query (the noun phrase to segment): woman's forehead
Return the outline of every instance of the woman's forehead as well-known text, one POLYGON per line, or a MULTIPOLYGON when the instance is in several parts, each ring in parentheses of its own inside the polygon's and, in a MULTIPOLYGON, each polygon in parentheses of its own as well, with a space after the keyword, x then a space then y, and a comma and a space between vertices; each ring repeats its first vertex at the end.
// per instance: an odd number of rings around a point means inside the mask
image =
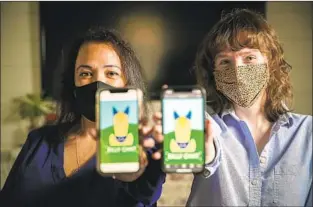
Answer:
POLYGON ((259 54, 261 53, 259 49, 246 47, 243 48, 238 50, 234 50, 229 47, 226 48, 217 53, 216 58, 222 57, 225 56, 239 55, 239 56, 243 55, 252 54, 259 54))
POLYGON ((262 37, 258 36, 258 35, 255 31, 251 31, 244 29, 241 30, 233 31, 228 32, 224 34, 223 33, 217 34, 217 35, 213 40, 213 47, 212 49, 214 50, 216 54, 225 51, 229 50, 230 51, 238 51, 244 48, 259 49, 260 45, 263 41, 262 37))
POLYGON ((82 62, 96 62, 111 63, 119 64, 120 66, 120 60, 119 56, 111 45, 106 43, 90 42, 91 43, 87 43, 83 44, 79 50, 78 55, 76 59, 76 64, 82 62))

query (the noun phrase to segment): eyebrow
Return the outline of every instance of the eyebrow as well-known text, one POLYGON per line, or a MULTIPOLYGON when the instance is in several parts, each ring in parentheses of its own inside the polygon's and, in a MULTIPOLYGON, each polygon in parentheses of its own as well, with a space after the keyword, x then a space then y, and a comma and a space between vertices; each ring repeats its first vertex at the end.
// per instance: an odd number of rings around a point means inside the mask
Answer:
POLYGON ((256 52, 258 51, 251 50, 253 51, 249 51, 239 52, 239 55, 244 55, 251 54, 256 52))
MULTIPOLYGON (((251 54, 257 52, 257 50, 249 50, 251 51, 247 51, 239 52, 239 55, 244 55, 251 54)), ((230 57, 224 53, 220 53, 216 55, 215 59, 219 58, 223 58, 230 57)))
POLYGON ((215 56, 215 60, 219 58, 223 58, 228 57, 226 54, 220 53, 215 56))
MULTIPOLYGON (((80 65, 75 69, 78 70, 81 68, 86 68, 90 70, 92 70, 92 67, 89 65, 84 64, 80 65)), ((120 69, 121 69, 119 66, 115 65, 104 65, 103 68, 110 67, 112 68, 113 67, 120 69)))

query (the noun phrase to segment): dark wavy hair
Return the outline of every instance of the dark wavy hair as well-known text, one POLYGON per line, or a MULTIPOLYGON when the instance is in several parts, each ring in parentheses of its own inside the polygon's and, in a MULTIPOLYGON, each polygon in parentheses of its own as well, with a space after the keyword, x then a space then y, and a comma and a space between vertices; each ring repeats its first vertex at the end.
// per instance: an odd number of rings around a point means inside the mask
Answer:
POLYGON ((60 92, 61 90, 58 112, 58 119, 56 123, 59 128, 61 135, 65 135, 74 125, 79 124, 82 115, 76 110, 74 93, 73 92, 75 88, 74 76, 75 64, 79 51, 83 44, 94 42, 105 43, 111 45, 120 58, 123 71, 127 81, 126 85, 135 87, 141 89, 144 95, 144 110, 148 113, 148 109, 146 102, 148 99, 145 81, 142 72, 142 67, 139 61, 129 43, 125 41, 117 31, 100 27, 91 27, 85 34, 74 40, 69 49, 65 54, 63 58, 64 62, 62 66, 63 73, 61 79, 60 92))
POLYGON ((223 94, 216 90, 215 80, 213 75, 214 65, 214 60, 217 54, 228 47, 235 51, 239 50, 246 47, 251 48, 258 49, 267 57, 270 71, 270 79, 266 91, 265 113, 269 121, 274 122, 278 119, 280 115, 287 113, 290 110, 285 107, 291 107, 293 98, 291 81, 289 73, 292 67, 285 61, 283 49, 274 30, 270 26, 262 15, 247 9, 235 9, 231 12, 223 15, 220 21, 216 23, 204 39, 197 52, 195 63, 195 71, 198 84, 202 85, 207 90, 208 100, 214 111, 219 114, 224 110, 231 107, 231 103, 223 94))

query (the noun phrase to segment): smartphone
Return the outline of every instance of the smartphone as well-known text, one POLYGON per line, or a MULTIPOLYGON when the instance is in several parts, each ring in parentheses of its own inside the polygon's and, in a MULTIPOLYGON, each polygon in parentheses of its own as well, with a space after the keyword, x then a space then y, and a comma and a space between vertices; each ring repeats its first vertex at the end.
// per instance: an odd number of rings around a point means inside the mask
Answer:
POLYGON ((197 86, 178 86, 176 87, 171 87, 163 90, 161 94, 162 120, 164 140, 163 145, 163 171, 167 173, 197 173, 203 171, 205 162, 205 117, 205 112, 206 94, 204 88, 197 86))
POLYGON ((142 99, 142 91, 135 88, 123 88, 105 89, 101 88, 97 92, 96 119, 98 136, 97 165, 97 169, 100 174, 130 173, 138 171, 140 167, 139 158, 139 133, 138 129, 140 108, 140 103, 142 99))

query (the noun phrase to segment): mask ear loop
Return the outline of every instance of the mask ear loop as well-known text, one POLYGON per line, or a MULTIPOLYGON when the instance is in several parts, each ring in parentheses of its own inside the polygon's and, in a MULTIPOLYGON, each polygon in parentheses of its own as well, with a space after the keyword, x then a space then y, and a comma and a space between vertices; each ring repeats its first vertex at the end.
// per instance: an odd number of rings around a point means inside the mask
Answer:
POLYGON ((76 98, 76 91, 74 89, 73 94, 74 98, 76 98))

